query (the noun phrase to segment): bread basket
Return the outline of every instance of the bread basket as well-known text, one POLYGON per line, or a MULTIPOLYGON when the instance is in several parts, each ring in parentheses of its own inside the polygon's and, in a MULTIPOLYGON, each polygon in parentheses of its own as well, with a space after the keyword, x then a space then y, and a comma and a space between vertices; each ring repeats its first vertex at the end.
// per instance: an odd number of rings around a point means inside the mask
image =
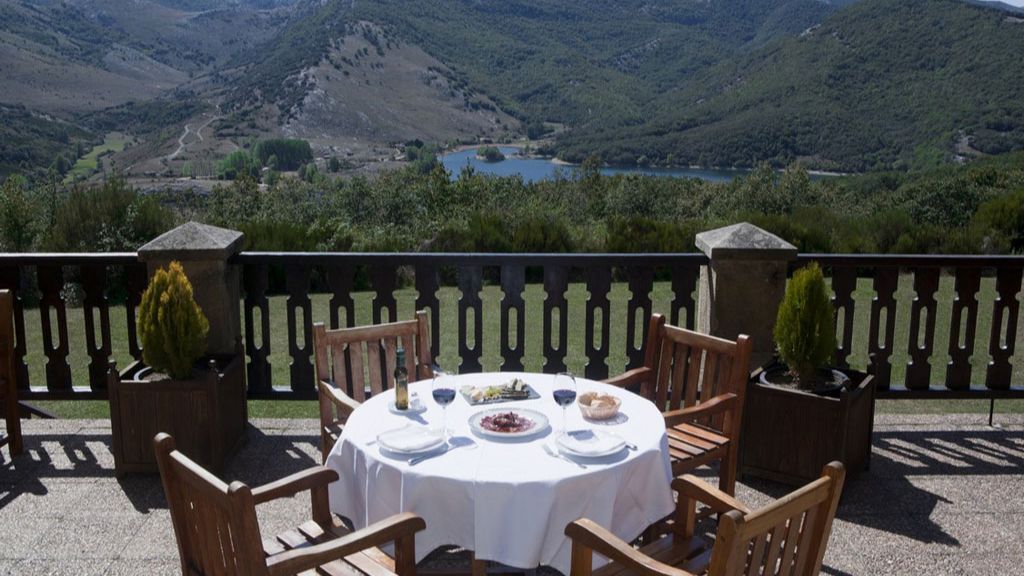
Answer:
POLYGON ((594 392, 585 392, 579 396, 578 403, 580 409, 584 417, 593 420, 603 420, 615 417, 618 412, 621 405, 621 399, 613 395, 594 392))

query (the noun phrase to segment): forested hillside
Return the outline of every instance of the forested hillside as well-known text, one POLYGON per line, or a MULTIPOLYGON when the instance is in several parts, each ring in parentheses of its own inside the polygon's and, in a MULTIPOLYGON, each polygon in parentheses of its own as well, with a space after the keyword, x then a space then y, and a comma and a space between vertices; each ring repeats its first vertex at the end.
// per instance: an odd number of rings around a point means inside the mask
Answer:
POLYGON ((799 159, 814 167, 851 171, 928 166, 951 160, 956 154, 997 153, 1024 147, 1024 100, 1020 96, 1024 78, 1024 21, 1001 10, 975 6, 956 0, 862 0, 795 38, 784 39, 702 71, 681 90, 663 94, 652 105, 649 120, 635 126, 590 124, 566 135, 560 149, 566 158, 579 159, 595 152, 609 162, 631 163, 644 156, 654 162, 708 165, 749 165, 762 159, 782 166, 799 159))

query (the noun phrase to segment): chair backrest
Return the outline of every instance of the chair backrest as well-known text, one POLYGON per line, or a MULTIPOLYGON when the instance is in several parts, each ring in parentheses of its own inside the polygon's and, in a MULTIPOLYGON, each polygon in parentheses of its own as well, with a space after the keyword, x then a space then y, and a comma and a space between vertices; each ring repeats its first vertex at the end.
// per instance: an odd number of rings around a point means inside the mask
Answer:
POLYGON ((359 327, 329 330, 321 323, 314 324, 314 340, 316 376, 319 381, 332 382, 334 386, 361 403, 366 400, 368 388, 371 394, 378 394, 389 387, 395 366, 397 348, 400 343, 405 352, 405 362, 410 382, 433 377, 433 361, 429 343, 430 331, 426 310, 416 312, 414 320, 359 327))
POLYGON ((175 449, 174 439, 161 432, 154 440, 154 447, 177 541, 183 574, 200 576, 268 575, 251 489, 241 482, 234 482, 229 486, 175 449))
POLYGON ((653 314, 649 322, 644 362, 645 366, 653 371, 654 375, 646 381, 640 391, 642 395, 656 403, 664 412, 698 405, 702 402, 724 393, 738 394, 741 406, 749 373, 751 342, 748 336, 740 335, 735 342, 666 324, 663 315, 653 314))
POLYGON ((822 477, 763 508, 744 515, 737 511, 728 512, 720 517, 709 569, 709 576, 734 576, 756 574, 795 576, 807 576, 819 574, 845 477, 845 470, 840 462, 832 462, 825 467, 822 477))

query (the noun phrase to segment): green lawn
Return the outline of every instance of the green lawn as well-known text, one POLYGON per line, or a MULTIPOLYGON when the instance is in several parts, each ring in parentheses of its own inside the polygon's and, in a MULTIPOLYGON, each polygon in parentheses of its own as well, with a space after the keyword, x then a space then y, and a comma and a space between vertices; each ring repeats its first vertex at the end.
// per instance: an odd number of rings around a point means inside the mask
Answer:
POLYGON ((111 132, 106 135, 103 143, 92 148, 92 150, 79 159, 65 177, 64 183, 69 183, 81 178, 86 178, 95 172, 99 165, 99 158, 106 153, 123 151, 129 139, 123 134, 115 132, 111 132))
MULTIPOLYGON (((485 370, 500 370, 500 288, 487 285, 482 291, 483 323, 482 362, 485 370)), ((459 291, 446 286, 438 291, 441 309, 441 354, 437 360, 445 370, 459 372, 457 315, 459 291)), ((544 293, 540 285, 528 285, 524 294, 526 305, 526 338, 524 361, 527 371, 543 371, 541 331, 544 293)), ((286 296, 271 298, 271 361, 274 384, 285 387, 290 379, 286 322, 286 296)), ((582 325, 587 295, 584 284, 571 284, 567 293, 569 299, 567 364, 571 370, 582 374, 585 362, 582 325)), ((609 366, 610 374, 622 372, 626 362, 625 345, 626 305, 629 294, 625 284, 614 284, 610 297, 612 303, 609 366)), ((908 359, 908 317, 913 294, 911 277, 905 276, 901 280, 898 298, 896 341, 892 360, 894 382, 901 382, 908 359)), ((946 354, 953 278, 943 278, 940 289, 932 370, 932 382, 943 382, 948 354, 946 354)), ((986 279, 979 295, 980 306, 975 355, 972 360, 975 382, 983 382, 987 349, 994 289, 992 279, 986 279)), ((88 358, 85 353, 84 319, 81 308, 68 308, 69 350, 75 385, 87 385, 88 358)), ((880 401, 878 410, 891 412, 986 412, 988 402, 970 401, 907 401, 880 401)), ((855 344, 851 357, 853 367, 864 368, 867 360, 867 335, 871 296, 870 281, 862 280, 855 295, 858 307, 854 324, 855 344)), ((45 380, 45 358, 42 351, 40 318, 37 310, 26 311, 26 333, 29 346, 27 358, 32 383, 39 385, 45 380)), ((309 402, 283 401, 276 402, 257 401, 250 404, 253 417, 316 417, 315 407, 309 402)), ((102 417, 106 415, 105 402, 40 402, 63 417, 102 417)), ((122 368, 128 361, 124 309, 116 306, 110 311, 114 358, 122 368)), ((353 294, 356 305, 356 324, 370 324, 373 293, 353 294)), ((672 294, 668 283, 656 283, 651 295, 655 312, 667 313, 672 294)), ((414 310, 415 290, 396 290, 399 318, 411 318, 414 310)), ((313 295, 313 321, 327 320, 328 295, 313 295)), ((996 403, 997 410, 1018 412, 1024 409, 1024 402, 1003 400, 996 403)), ((1018 328, 1018 339, 1024 346, 1023 322, 1018 328)), ((1021 369, 1015 362, 1015 382, 1020 382, 1021 369)))

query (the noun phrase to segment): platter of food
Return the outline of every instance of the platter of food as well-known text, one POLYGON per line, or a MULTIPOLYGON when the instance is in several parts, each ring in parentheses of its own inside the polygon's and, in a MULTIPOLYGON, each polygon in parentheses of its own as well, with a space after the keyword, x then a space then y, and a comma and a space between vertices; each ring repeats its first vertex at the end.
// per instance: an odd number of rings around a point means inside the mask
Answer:
POLYGON ((538 411, 526 409, 505 409, 485 410, 474 414, 470 419, 469 423, 472 430, 479 435, 494 438, 518 438, 529 437, 548 428, 548 418, 538 411))
POLYGON ((470 405, 479 405, 518 400, 538 399, 540 395, 527 383, 517 378, 514 378, 508 382, 502 384, 490 386, 463 386, 459 391, 470 405))

